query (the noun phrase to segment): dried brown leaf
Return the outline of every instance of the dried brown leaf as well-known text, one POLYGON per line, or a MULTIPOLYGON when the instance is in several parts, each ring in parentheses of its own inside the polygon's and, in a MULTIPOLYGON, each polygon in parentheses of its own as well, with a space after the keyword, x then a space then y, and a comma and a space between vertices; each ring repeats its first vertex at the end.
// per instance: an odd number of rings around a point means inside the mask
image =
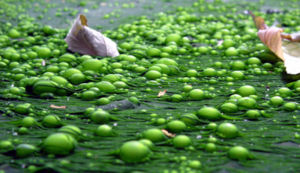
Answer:
POLYGON ((87 20, 85 16, 83 15, 79 15, 76 19, 69 32, 66 38, 65 39, 68 45, 68 47, 71 51, 76 52, 83 54, 98 56, 109 56, 114 57, 119 55, 119 54, 116 43, 114 42, 110 39, 106 37, 101 33, 87 26, 87 20))
POLYGON ((264 19, 263 18, 259 16, 255 16, 250 10, 249 13, 252 17, 256 26, 256 28, 260 30, 261 29, 267 29, 268 27, 265 23, 264 19))
POLYGON ((59 109, 66 109, 66 106, 57 106, 52 104, 51 103, 50 108, 59 109))
POLYGON ((280 58, 283 60, 284 60, 283 52, 281 46, 282 48, 282 41, 281 34, 283 31, 281 28, 273 27, 270 28, 261 30, 258 31, 258 35, 261 41, 273 52, 280 58))
POLYGON ((286 72, 289 74, 294 74, 292 75, 299 74, 300 72, 300 43, 298 42, 283 41, 282 47, 283 53, 284 59, 285 57, 284 64, 286 68, 286 72))
POLYGON ((300 32, 297 33, 289 34, 282 33, 281 36, 283 38, 288 40, 292 42, 300 42, 300 32))
POLYGON ((82 25, 85 26, 89 26, 87 24, 87 20, 85 16, 84 15, 80 15, 80 20, 82 25))
POLYGON ((262 17, 256 16, 251 12, 248 12, 251 14, 256 26, 259 30, 258 35, 260 39, 274 54, 282 60, 284 61, 285 69, 286 67, 286 72, 289 74, 299 74, 300 72, 300 33, 287 34, 283 33, 283 29, 282 28, 274 27, 270 27, 270 29, 267 25, 266 26, 262 17))
POLYGON ((165 136, 170 137, 175 137, 176 135, 177 134, 173 134, 164 129, 160 130, 163 132, 165 136))
POLYGON ((165 95, 167 90, 162 90, 164 91, 160 91, 157 96, 158 97, 164 96, 165 95))

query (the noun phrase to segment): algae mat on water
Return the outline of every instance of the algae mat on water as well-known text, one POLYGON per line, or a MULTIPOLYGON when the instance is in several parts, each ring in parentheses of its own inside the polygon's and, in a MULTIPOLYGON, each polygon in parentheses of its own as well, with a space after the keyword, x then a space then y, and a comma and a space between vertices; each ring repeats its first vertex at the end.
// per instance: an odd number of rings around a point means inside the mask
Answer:
POLYGON ((264 17, 268 25, 278 21, 289 34, 300 30, 299 9, 292 9, 299 6, 299 1, 293 0, 277 3, 273 1, 181 1, 177 0, 135 1, 19 1, 1 0, 0 55, 1 86, 0 119, 0 171, 6 172, 167 172, 300 172, 300 148, 299 99, 300 83, 295 76, 286 76, 283 65, 259 40, 251 17, 244 10, 250 10, 264 17), (80 12, 87 16, 89 27, 100 29, 108 37, 117 42, 121 56, 115 58, 80 55, 68 51, 64 40, 72 21, 80 12))

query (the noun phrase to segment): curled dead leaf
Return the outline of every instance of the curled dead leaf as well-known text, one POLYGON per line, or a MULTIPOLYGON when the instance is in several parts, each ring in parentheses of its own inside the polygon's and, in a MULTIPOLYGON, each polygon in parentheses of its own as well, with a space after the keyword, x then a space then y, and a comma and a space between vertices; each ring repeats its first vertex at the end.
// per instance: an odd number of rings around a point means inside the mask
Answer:
POLYGON ((110 39, 106 37, 101 33, 95 30, 88 27, 87 24, 87 18, 83 15, 79 15, 75 20, 68 34, 65 39, 68 45, 68 47, 71 51, 76 52, 83 54, 98 56, 108 56, 115 57, 119 55, 119 54, 116 43, 114 42, 110 39))
POLYGON ((66 109, 66 106, 57 106, 52 104, 51 103, 50 108, 59 109, 66 109))
POLYGON ((158 97, 164 96, 165 95, 167 90, 162 90, 164 91, 160 91, 157 96, 158 97))
POLYGON ((293 75, 298 74, 300 73, 300 33, 296 33, 290 34, 283 33, 283 29, 273 26, 275 27, 269 27, 265 24, 264 19, 258 16, 256 16, 251 12, 249 12, 251 15, 258 30, 258 35, 261 41, 278 57, 282 60, 284 61, 285 69, 286 67, 286 72, 293 75))
POLYGON ((293 42, 300 42, 300 32, 296 32, 298 33, 288 34, 286 34, 282 33, 281 36, 283 38, 293 42))
POLYGON ((261 30, 262 29, 267 29, 268 27, 265 23, 265 22, 263 18, 259 16, 255 16, 251 11, 248 11, 250 15, 251 15, 253 19, 257 29, 261 30))
POLYGON ((286 72, 289 74, 294 74, 292 75, 299 74, 300 72, 300 43, 296 42, 283 41, 282 47, 283 53, 284 58, 285 56, 284 64, 286 68, 286 72))
POLYGON ((282 41, 281 34, 283 31, 281 28, 273 27, 270 28, 261 30, 258 31, 258 35, 261 41, 273 52, 280 58, 283 60, 284 60, 283 52, 281 48, 282 46, 282 41))
POLYGON ((176 135, 177 134, 173 134, 164 129, 160 130, 163 132, 165 136, 170 137, 175 137, 176 135))

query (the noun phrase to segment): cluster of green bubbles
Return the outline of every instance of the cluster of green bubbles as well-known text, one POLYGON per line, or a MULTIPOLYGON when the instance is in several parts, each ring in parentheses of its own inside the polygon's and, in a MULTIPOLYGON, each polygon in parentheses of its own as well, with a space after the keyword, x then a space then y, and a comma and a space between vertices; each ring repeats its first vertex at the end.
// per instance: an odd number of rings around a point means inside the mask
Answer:
MULTIPOLYGON (((15 151, 16 155, 16 157, 21 158, 36 155, 39 153, 41 154, 45 154, 59 156, 63 156, 68 155, 72 152, 73 152, 75 148, 77 145, 77 140, 81 134, 81 130, 77 127, 72 125, 66 125, 60 128, 59 128, 57 132, 49 135, 49 136, 44 139, 40 145, 35 145, 24 143, 20 143, 20 141, 16 140, 2 140, 0 143, 0 148, 1 152, 6 152, 15 151)), ((29 119, 24 118, 21 124, 22 126, 18 132, 18 133, 22 134, 21 128, 28 128, 28 124, 31 122, 32 123, 29 119)))

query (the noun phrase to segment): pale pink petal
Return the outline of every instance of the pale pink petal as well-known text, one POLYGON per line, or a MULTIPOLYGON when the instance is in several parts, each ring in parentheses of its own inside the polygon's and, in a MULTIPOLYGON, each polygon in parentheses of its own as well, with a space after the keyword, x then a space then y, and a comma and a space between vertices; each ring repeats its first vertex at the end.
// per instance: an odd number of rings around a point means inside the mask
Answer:
POLYGON ((217 44, 217 46, 223 45, 221 44, 225 41, 223 40, 219 40, 217 44))

